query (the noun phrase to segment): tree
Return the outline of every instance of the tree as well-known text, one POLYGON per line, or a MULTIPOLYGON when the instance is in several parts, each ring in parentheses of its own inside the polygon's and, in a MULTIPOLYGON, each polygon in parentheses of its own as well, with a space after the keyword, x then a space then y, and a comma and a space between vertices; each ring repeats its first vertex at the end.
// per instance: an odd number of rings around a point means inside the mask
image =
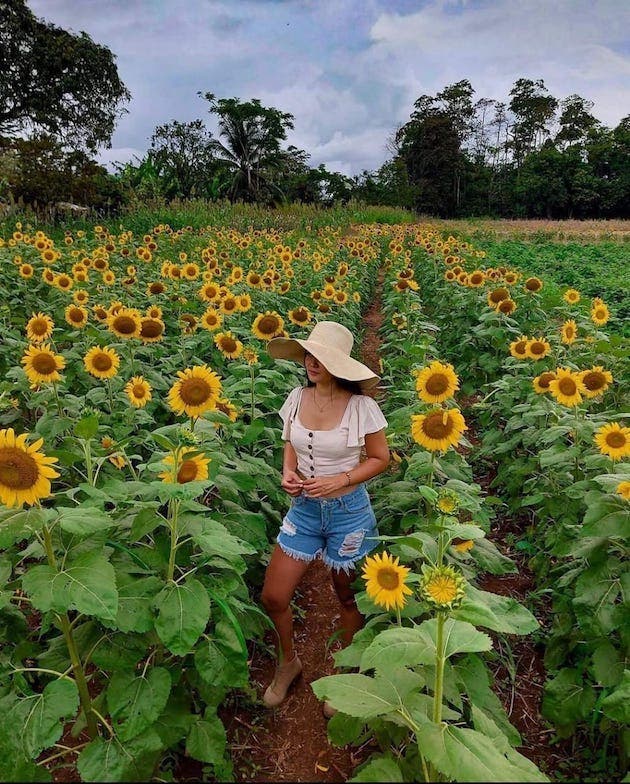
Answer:
POLYGON ((109 144, 123 103, 129 100, 130 94, 120 79, 112 52, 106 47, 95 43, 85 32, 75 35, 52 24, 36 19, 23 0, 0 0, 0 134, 8 136, 43 133, 55 136, 67 145, 94 151, 100 146, 109 144))
POLYGON ((584 144, 588 138, 589 132, 598 126, 599 122, 591 112, 594 104, 577 95, 573 94, 563 100, 560 104, 561 111, 559 119, 560 128, 555 138, 556 144, 563 145, 584 144))
POLYGON ((217 167, 217 163, 213 153, 212 136, 201 119, 188 122, 181 122, 174 120, 170 123, 157 126, 151 138, 150 156, 163 181, 163 193, 168 198, 189 198, 195 196, 208 196, 217 167))
POLYGON ((542 79, 535 81, 521 77, 514 84, 510 92, 511 100, 509 104, 509 108, 515 118, 512 127, 512 146, 517 164, 519 167, 527 154, 540 147, 544 141, 550 134, 549 126, 554 117, 558 104, 557 99, 550 95, 542 79))
POLYGON ((232 182, 228 193, 232 200, 242 199, 246 201, 274 200, 282 196, 281 190, 273 182, 273 174, 282 164, 284 157, 280 143, 286 139, 287 130, 293 129, 293 115, 281 111, 275 108, 262 106, 258 98, 243 102, 236 98, 218 98, 212 93, 198 93, 210 103, 210 112, 218 117, 219 136, 224 140, 213 139, 212 146, 219 162, 232 173, 232 182))

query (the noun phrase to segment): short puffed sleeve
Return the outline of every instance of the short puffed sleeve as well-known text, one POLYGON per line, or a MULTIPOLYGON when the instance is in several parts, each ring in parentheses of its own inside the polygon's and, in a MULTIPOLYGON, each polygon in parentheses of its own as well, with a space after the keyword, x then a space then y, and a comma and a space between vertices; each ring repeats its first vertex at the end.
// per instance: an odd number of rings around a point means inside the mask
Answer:
POLYGON ((296 387, 290 392, 278 413, 283 422, 282 439, 285 440, 290 440, 291 418, 295 415, 301 390, 301 387, 296 387))
POLYGON ((387 422, 377 402, 372 398, 366 395, 356 395, 353 400, 354 404, 350 413, 348 426, 349 428, 347 445, 350 447, 364 446, 365 442, 365 435, 377 432, 387 427, 387 422))

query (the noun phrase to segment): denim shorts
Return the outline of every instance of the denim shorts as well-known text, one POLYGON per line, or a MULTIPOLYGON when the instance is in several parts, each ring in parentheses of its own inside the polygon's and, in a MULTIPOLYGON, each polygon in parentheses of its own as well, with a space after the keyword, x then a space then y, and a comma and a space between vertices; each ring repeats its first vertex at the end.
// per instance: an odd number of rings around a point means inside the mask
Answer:
POLYGON ((370 538, 378 536, 376 520, 365 485, 361 484, 351 492, 335 498, 311 498, 304 493, 293 498, 291 506, 282 523, 277 541, 282 550, 288 555, 299 560, 311 561, 320 556, 327 566, 348 573, 354 569, 356 563, 377 546, 378 541, 370 538))

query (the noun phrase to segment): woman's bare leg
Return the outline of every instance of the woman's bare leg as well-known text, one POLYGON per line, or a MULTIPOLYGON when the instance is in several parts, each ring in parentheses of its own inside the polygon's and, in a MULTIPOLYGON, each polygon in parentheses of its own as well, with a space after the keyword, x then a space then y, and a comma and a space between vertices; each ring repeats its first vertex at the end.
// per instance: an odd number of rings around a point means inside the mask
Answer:
POLYGON ((340 628, 342 632, 342 643, 344 647, 350 644, 355 633, 363 627, 365 620, 363 615, 359 612, 356 604, 355 595, 351 585, 356 578, 356 572, 352 571, 348 574, 340 570, 338 571, 333 569, 331 572, 334 587, 340 602, 340 628))
POLYGON ((279 663, 291 661, 295 654, 293 644, 293 619, 290 604, 296 588, 311 563, 293 558, 282 551, 280 547, 276 545, 270 562, 267 568, 261 598, 262 603, 275 626, 277 633, 275 641, 279 663))

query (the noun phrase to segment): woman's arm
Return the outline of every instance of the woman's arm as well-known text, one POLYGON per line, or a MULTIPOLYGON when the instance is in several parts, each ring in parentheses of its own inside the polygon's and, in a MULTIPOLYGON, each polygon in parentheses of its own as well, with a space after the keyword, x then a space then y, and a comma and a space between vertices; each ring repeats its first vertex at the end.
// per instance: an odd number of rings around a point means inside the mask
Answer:
POLYGON ((294 497, 302 491, 302 484, 299 476, 297 473, 297 456, 293 447, 289 441, 284 441, 283 463, 282 480, 281 485, 286 492, 294 497))
POLYGON ((384 429, 374 433, 365 435, 365 447, 367 459, 348 472, 330 476, 318 477, 304 480, 303 488, 311 497, 323 497, 344 487, 359 484, 385 471, 389 465, 390 455, 384 429))

